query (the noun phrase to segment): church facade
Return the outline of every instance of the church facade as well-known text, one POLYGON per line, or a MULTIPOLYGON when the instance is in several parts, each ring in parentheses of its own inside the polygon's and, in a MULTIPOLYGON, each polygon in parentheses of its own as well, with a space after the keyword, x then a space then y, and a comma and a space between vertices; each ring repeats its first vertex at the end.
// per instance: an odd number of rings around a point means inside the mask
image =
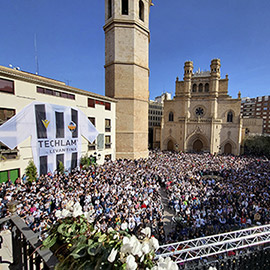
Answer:
POLYGON ((161 150, 172 150, 190 152, 209 152, 213 154, 232 154, 239 155, 240 153, 242 122, 240 114, 241 104, 241 93, 238 94, 238 98, 234 99, 228 95, 228 74, 223 80, 220 76, 220 69, 221 65, 219 59, 212 59, 210 67, 210 71, 197 72, 193 73, 193 61, 187 61, 184 66, 184 77, 183 82, 176 78, 175 97, 171 100, 164 101, 164 116, 162 122, 161 133, 161 150))

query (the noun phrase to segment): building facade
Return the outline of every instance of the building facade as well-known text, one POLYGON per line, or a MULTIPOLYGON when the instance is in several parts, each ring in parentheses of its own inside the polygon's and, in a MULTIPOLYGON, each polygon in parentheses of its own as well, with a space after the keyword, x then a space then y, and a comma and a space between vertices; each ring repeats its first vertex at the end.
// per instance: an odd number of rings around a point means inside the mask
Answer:
POLYGON ((175 92, 175 97, 171 100, 164 101, 164 113, 161 130, 161 150, 175 150, 189 152, 199 152, 203 151, 213 153, 240 154, 241 133, 242 125, 240 114, 241 102, 240 92, 235 100, 228 95, 228 75, 222 80, 220 76, 220 71, 221 65, 219 59, 211 60, 210 71, 197 72, 193 73, 193 62, 189 61, 185 63, 184 70, 184 78, 181 82, 177 77, 175 92))
POLYGON ((161 124, 163 112, 164 102, 164 100, 171 100, 171 94, 166 92, 161 95, 156 97, 155 100, 150 100, 149 103, 148 119, 149 133, 149 149, 153 149, 160 148, 161 130, 161 124))
MULTIPOLYGON (((81 155, 92 155, 97 161, 97 163, 103 163, 105 158, 115 159, 115 130, 116 100, 72 87, 68 86, 62 82, 36 75, 0 66, 0 125, 19 112, 33 101, 37 101, 66 106, 75 107, 83 112, 95 126, 99 133, 96 141, 91 144, 82 137, 82 144, 81 155)), ((9 149, 0 142, 0 181, 4 181, 8 178, 14 179, 23 174, 25 169, 28 164, 29 160, 33 159, 30 137, 13 150, 9 149)))
POLYGON ((149 42, 150 38, 149 25, 149 16, 151 0, 105 0, 105 24, 104 28, 105 36, 105 92, 106 96, 114 98, 118 101, 116 112, 117 119, 116 124, 116 154, 117 158, 129 158, 134 159, 148 156, 148 110, 149 88, 149 42))
MULTIPOLYGON (((252 119, 250 118, 262 119, 263 123, 263 129, 260 133, 266 134, 270 134, 270 96, 262 96, 258 97, 252 98, 245 97, 247 98, 242 98, 241 105, 241 114, 244 120, 245 119, 252 119)), ((245 131, 248 132, 254 133, 254 125, 249 125, 248 130, 245 131)), ((245 120, 247 123, 251 121, 249 120, 245 120)))

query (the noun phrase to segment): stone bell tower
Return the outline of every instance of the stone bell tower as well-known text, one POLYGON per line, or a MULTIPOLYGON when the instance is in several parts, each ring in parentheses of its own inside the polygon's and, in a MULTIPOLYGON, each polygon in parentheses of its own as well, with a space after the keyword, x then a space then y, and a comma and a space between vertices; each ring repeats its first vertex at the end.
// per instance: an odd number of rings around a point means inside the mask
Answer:
POLYGON ((151 4, 151 0, 105 0, 105 24, 104 28, 105 34, 105 95, 114 98, 118 100, 116 107, 116 158, 129 158, 131 159, 148 157, 148 110, 149 88, 149 41, 150 37, 149 26, 149 13, 151 4))

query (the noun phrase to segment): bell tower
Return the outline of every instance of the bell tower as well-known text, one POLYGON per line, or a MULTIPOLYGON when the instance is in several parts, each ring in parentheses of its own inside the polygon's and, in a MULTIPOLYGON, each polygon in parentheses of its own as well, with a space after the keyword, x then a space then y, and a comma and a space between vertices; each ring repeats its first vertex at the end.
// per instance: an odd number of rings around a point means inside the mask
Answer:
POLYGON ((139 158, 144 158, 148 156, 148 110, 149 88, 149 42, 150 38, 149 25, 149 13, 151 4, 151 0, 105 0, 105 24, 104 28, 105 36, 105 95, 114 98, 118 100, 116 107, 116 158, 128 158, 132 159, 139 158))

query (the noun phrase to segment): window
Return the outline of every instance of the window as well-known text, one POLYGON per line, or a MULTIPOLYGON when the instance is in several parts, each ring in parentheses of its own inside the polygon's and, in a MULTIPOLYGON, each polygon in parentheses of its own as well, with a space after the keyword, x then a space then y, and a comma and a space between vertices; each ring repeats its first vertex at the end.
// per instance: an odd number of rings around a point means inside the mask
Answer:
POLYGON ((110 149, 111 147, 111 136, 107 135, 106 137, 105 135, 105 149, 110 149))
POLYGON ((170 112, 169 115, 169 121, 172 122, 174 121, 174 116, 173 112, 170 112))
MULTIPOLYGON (((96 150, 96 139, 91 145, 90 141, 88 145, 88 150, 91 151, 92 150, 96 150)), ((96 126, 95 119, 95 117, 88 117, 89 121, 95 126, 96 126)))
POLYGON ((95 107, 95 100, 90 98, 88 98, 88 107, 96 108, 95 107))
POLYGON ((4 108, 0 108, 0 125, 1 125, 5 122, 11 118, 15 115, 15 110, 13 109, 4 108))
POLYGON ((62 92, 53 90, 40 87, 37 87, 36 89, 37 93, 46 94, 46 95, 50 95, 58 97, 66 98, 67 99, 71 99, 75 100, 75 95, 73 94, 69 94, 65 92, 62 92))
POLYGON ((205 85, 205 92, 209 92, 209 84, 207 82, 205 85))
POLYGON ((203 92, 203 84, 201 82, 199 85, 199 92, 203 92))
POLYGON ((233 114, 230 110, 230 112, 228 112, 227 117, 227 122, 233 122, 233 114))
POLYGON ((195 84, 193 84, 192 92, 197 92, 197 85, 195 84))
POLYGON ((105 102, 105 110, 111 110, 111 103, 105 102))
POLYGON ((109 119, 105 119, 105 132, 111 132, 111 120, 109 119))
POLYGON ((4 79, 0 79, 0 92, 11 93, 9 94, 14 94, 14 82, 9 80, 4 79))
POLYGON ((44 93, 44 90, 46 89, 39 87, 37 87, 37 93, 44 93))
POLYGON ((108 0, 108 19, 112 17, 112 0, 108 0))
POLYGON ((140 0, 139 3, 139 17, 143 22, 144 20, 144 4, 142 0, 140 0))
MULTIPOLYGON (((13 151, 6 146, 0 142, 0 162, 3 158, 3 160, 11 159, 15 159, 17 157, 18 151, 16 147, 13 151)), ((15 115, 15 110, 13 109, 4 108, 0 108, 0 126, 15 115)))
POLYGON ((122 0, 122 15, 128 15, 128 0, 122 0))
POLYGON ((95 126, 96 126, 95 119, 95 117, 88 117, 89 121, 95 126))

